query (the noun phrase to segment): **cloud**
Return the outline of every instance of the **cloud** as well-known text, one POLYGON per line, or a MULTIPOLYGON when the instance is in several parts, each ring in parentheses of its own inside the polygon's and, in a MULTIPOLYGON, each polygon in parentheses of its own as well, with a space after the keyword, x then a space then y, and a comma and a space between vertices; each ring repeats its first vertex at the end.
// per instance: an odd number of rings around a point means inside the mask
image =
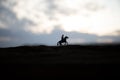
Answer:
POLYGON ((1 1, 2 7, 2 8, 5 8, 0 10, 2 10, 1 20, 0 22, 1 28, 6 28, 7 23, 9 26, 14 26, 14 24, 17 24, 21 26, 24 26, 23 29, 30 32, 37 34, 46 33, 50 33, 54 30, 57 25, 61 25, 60 27, 65 31, 74 31, 86 33, 101 35, 111 35, 110 32, 115 31, 118 29, 119 29, 120 23, 119 25, 120 18, 118 9, 119 5, 118 7, 114 7, 117 2, 118 1, 111 1, 111 6, 107 1, 107 0, 66 0, 25 0, 10 0, 12 1, 7 0, 3 1, 3 0, 1 1), (11 10, 12 14, 7 15, 9 14, 11 10), (6 16, 5 19, 2 15, 6 16), (6 21, 6 25, 5 23, 6 21), (86 15, 88 16, 85 16, 86 15))
POLYGON ((7 47, 14 46, 27 45, 25 44, 30 45, 35 45, 33 44, 42 45, 40 44, 49 45, 56 45, 57 41, 59 41, 61 37, 61 33, 62 34, 69 36, 68 42, 70 43, 68 44, 86 44, 90 43, 88 44, 97 43, 111 43, 109 42, 113 43, 120 42, 120 36, 102 36, 102 37, 92 34, 83 33, 73 32, 66 32, 58 28, 57 27, 54 31, 53 29, 53 32, 49 34, 36 34, 36 35, 29 32, 27 32, 23 30, 17 30, 16 32, 14 31, 4 29, 0 29, 0 47, 7 47))
POLYGON ((7 1, 5 5, 5 1, 2 1, 4 2, 4 6, 2 2, 0 3, 0 29, 8 29, 14 31, 18 30, 16 29, 24 30, 26 26, 33 25, 35 24, 31 21, 25 18, 21 19, 18 19, 18 18, 15 13, 14 13, 10 7, 12 7, 7 5, 8 2, 7 1))
POLYGON ((90 2, 86 3, 85 7, 87 10, 95 12, 101 10, 105 9, 105 6, 97 3, 95 2, 90 2))
POLYGON ((100 43, 113 43, 113 40, 111 39, 98 39, 97 42, 100 43))
POLYGON ((120 30, 116 31, 117 33, 118 34, 120 35, 120 30))
MULTIPOLYGON (((87 15, 86 14, 90 15, 91 13, 88 12, 93 11, 95 12, 101 10, 102 10, 102 6, 96 2, 88 0, 83 1, 81 0, 33 0, 19 0, 21 1, 12 0, 11 2, 8 0, 6 0, 6 4, 8 8, 10 5, 10 8, 8 9, 12 10, 16 17, 17 18, 18 18, 21 22, 23 18, 24 19, 31 21, 33 23, 32 26, 29 22, 28 24, 25 28, 26 31, 29 31, 36 34, 43 33, 48 33, 48 34, 52 32, 55 28, 55 26, 60 25, 61 25, 60 27, 64 29, 62 30, 69 31, 75 31, 89 33, 93 33, 100 34, 102 33, 93 32, 94 28, 94 24, 94 23, 90 21, 95 21, 91 19, 93 18, 92 17, 89 19, 85 17, 87 16, 83 16, 83 14, 87 15), (93 27, 93 28, 89 29, 89 27, 93 27), (71 26, 71 30, 70 28, 71 26), (89 21, 91 22, 88 22, 89 21), (69 24, 70 23, 72 24, 69 24), (90 31, 92 32, 89 32, 90 31)), ((17 23, 16 21, 15 23, 17 23)), ((104 32, 103 34, 105 34, 104 32)))
POLYGON ((85 44, 86 42, 86 40, 81 38, 72 38, 74 39, 70 39, 70 43, 73 44, 85 44))
POLYGON ((116 36, 117 35, 120 35, 120 30, 118 30, 114 32, 116 36))
MULTIPOLYGON (((84 43, 111 42, 118 42, 120 41, 119 32, 120 26, 119 22, 120 20, 119 11, 117 11, 119 6, 114 7, 115 5, 106 3, 102 0, 100 5, 98 2, 96 2, 89 0, 33 0, 6 0, 0 0, 0 46, 12 46, 26 44, 35 44, 33 43, 39 44, 56 45, 56 43, 59 39, 63 33, 64 33, 70 37, 69 42, 72 43, 84 43), (114 34, 118 34, 115 36, 104 36, 107 35, 112 35, 114 34), (104 9, 102 3, 106 4, 104 9), (98 36, 98 35, 102 35, 103 36, 98 36), (84 16, 87 15, 89 16, 84 16)), ((116 1, 115 2, 113 1, 116 5, 116 1)))
POLYGON ((11 37, 0 37, 0 42, 6 42, 11 41, 11 37))

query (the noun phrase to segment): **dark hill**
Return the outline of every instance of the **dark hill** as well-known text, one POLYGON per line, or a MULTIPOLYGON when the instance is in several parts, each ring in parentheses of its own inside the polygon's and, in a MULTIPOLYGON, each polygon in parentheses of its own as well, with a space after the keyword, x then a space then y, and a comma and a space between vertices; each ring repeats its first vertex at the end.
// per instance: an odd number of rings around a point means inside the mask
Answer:
POLYGON ((120 61, 120 45, 102 45, 94 46, 96 45, 90 46, 91 45, 85 46, 76 45, 62 46, 57 47, 55 46, 46 46, 42 45, 44 46, 25 46, 6 48, 0 48, 0 56, 1 72, 3 76, 8 76, 13 75, 16 77, 21 77, 23 76, 28 77, 33 76, 31 77, 46 76, 66 76, 73 77, 71 76, 90 77, 111 76, 119 76, 119 74, 118 74, 120 66, 119 67, 120 61))

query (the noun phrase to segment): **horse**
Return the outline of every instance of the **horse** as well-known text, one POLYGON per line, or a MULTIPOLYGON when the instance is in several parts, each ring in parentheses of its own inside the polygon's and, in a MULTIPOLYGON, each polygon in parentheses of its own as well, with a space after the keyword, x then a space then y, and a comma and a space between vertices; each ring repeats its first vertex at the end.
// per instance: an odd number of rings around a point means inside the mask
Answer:
POLYGON ((64 39, 57 42, 57 46, 68 45, 68 42, 66 40, 70 37, 66 36, 63 38, 64 39), (63 45, 63 43, 64 43, 64 44, 63 45))

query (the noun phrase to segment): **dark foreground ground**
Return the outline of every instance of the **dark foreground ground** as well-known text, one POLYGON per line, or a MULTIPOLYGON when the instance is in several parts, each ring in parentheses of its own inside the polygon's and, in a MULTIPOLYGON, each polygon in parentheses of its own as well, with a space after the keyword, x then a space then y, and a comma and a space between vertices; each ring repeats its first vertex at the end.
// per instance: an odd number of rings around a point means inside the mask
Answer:
POLYGON ((86 46, 74 45, 70 45, 68 46, 63 46, 59 47, 53 46, 26 46, 7 48, 0 48, 0 71, 1 75, 0 76, 13 77, 45 77, 43 76, 52 77, 64 77, 62 76, 69 77, 79 77, 90 78, 88 77, 98 78, 115 76, 120 76, 120 64, 120 45, 113 45, 95 46, 86 46))

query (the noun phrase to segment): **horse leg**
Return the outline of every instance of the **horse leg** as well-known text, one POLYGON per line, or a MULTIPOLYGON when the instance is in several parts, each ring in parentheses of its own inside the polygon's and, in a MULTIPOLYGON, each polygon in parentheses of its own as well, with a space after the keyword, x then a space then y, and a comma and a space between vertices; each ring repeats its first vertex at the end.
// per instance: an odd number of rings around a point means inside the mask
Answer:
POLYGON ((59 42, 57 42, 57 46, 59 46, 59 42))
POLYGON ((68 45, 68 42, 65 42, 65 45, 68 45))
POLYGON ((61 46, 62 44, 60 40, 58 43, 57 41, 57 46, 61 46))
POLYGON ((57 44, 57 46, 60 46, 60 41, 58 41, 57 44))
POLYGON ((62 43, 60 40, 60 45, 61 47, 62 43))

